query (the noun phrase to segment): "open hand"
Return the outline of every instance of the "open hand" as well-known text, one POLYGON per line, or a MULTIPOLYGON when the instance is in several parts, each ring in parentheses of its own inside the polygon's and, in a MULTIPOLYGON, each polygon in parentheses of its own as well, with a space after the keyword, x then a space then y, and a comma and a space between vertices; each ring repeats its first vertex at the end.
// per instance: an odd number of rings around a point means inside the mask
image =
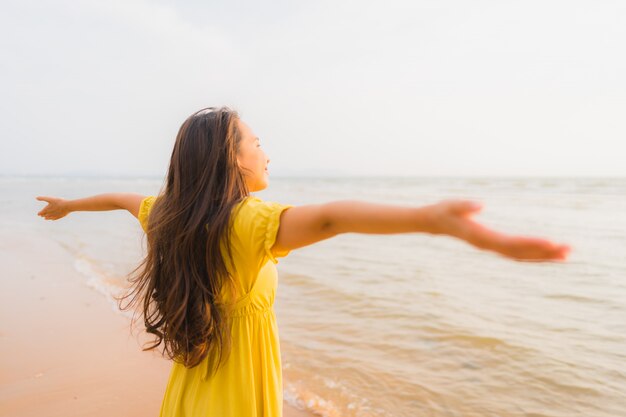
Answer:
POLYGON ((479 203, 467 200, 444 200, 434 205, 433 214, 434 234, 446 234, 466 241, 477 248, 493 251, 509 258, 519 261, 536 261, 565 260, 571 249, 568 245, 554 243, 546 239, 535 237, 506 235, 487 228, 468 217, 480 211, 483 207, 479 203))
POLYGON ((37 196, 36 199, 42 201, 46 201, 48 204, 41 210, 37 214, 47 220, 57 220, 65 216, 71 212, 67 207, 66 200, 61 198, 55 197, 41 196, 37 196))

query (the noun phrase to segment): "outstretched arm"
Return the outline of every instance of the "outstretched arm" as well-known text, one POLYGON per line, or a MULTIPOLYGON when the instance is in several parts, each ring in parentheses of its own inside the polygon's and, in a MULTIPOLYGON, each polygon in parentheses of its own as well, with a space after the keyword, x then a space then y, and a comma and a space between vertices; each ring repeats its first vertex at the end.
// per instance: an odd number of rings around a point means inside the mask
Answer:
POLYGON ((57 197, 41 196, 37 196, 35 199, 49 203, 40 211, 37 214, 47 220, 56 220, 61 218, 74 211, 103 211, 121 209, 127 209, 133 216, 138 217, 139 207, 141 202, 146 196, 135 193, 105 193, 83 198, 70 200, 57 197))
POLYGON ((324 204, 309 205, 289 208, 281 214, 280 224, 275 243, 277 249, 296 249, 344 233, 388 234, 418 232, 436 235, 447 235, 463 240, 480 249, 492 251, 509 258, 520 261, 564 260, 571 249, 568 245, 555 244, 546 239, 523 236, 510 236, 489 229, 468 218, 482 208, 480 204, 467 200, 445 200, 434 204, 418 207, 390 205, 358 201, 336 201, 324 204))

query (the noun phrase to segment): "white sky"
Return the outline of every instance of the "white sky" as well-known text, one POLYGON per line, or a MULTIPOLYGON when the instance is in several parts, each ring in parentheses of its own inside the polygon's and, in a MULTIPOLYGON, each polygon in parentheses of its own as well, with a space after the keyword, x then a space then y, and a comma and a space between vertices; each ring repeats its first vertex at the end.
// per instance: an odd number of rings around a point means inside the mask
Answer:
POLYGON ((177 130, 187 116, 202 107, 221 104, 234 107, 257 134, 270 158, 270 175, 563 176, 626 176, 626 1, 497 1, 414 1, 260 1, 186 2, 129 0, 43 1, 3 1, 0 21, 0 174, 148 176, 164 176, 177 130))

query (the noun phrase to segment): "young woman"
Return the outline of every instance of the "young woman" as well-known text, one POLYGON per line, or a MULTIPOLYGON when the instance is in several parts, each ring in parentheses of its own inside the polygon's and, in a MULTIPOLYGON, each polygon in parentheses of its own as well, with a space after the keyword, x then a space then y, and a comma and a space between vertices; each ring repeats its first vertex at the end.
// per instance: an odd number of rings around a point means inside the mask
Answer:
POLYGON ((390 205, 348 200, 298 206, 264 201, 250 194, 268 187, 268 158, 252 130, 231 109, 210 107, 194 113, 182 125, 177 136, 164 186, 157 197, 128 193, 109 193, 73 200, 42 196, 36 198, 48 203, 38 214, 48 220, 57 220, 74 211, 126 209, 137 218, 146 233, 148 244, 146 257, 134 271, 129 292, 118 300, 131 297, 130 305, 141 305, 146 331, 156 336, 153 345, 143 350, 153 349, 162 344, 163 353, 174 361, 161 408, 160 416, 282 417, 283 392, 278 332, 273 305, 277 281, 276 262, 293 250, 345 233, 391 234, 396 233, 424 233, 456 237, 482 249, 519 261, 565 260, 570 248, 539 238, 504 235, 474 222, 470 217, 482 208, 475 202, 464 200, 446 200, 420 207, 390 205))

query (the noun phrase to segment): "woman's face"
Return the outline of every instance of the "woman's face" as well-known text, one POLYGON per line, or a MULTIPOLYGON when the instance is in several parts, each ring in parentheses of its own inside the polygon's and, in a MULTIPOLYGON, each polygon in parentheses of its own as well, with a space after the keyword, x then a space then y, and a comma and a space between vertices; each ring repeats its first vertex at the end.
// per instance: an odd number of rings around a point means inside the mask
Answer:
POLYGON ((253 192, 262 190, 268 187, 268 179, 269 173, 267 169, 269 159, 261 147, 259 138, 254 134, 249 126, 239 119, 237 121, 242 137, 237 158, 238 163, 244 175, 249 191, 253 192))

